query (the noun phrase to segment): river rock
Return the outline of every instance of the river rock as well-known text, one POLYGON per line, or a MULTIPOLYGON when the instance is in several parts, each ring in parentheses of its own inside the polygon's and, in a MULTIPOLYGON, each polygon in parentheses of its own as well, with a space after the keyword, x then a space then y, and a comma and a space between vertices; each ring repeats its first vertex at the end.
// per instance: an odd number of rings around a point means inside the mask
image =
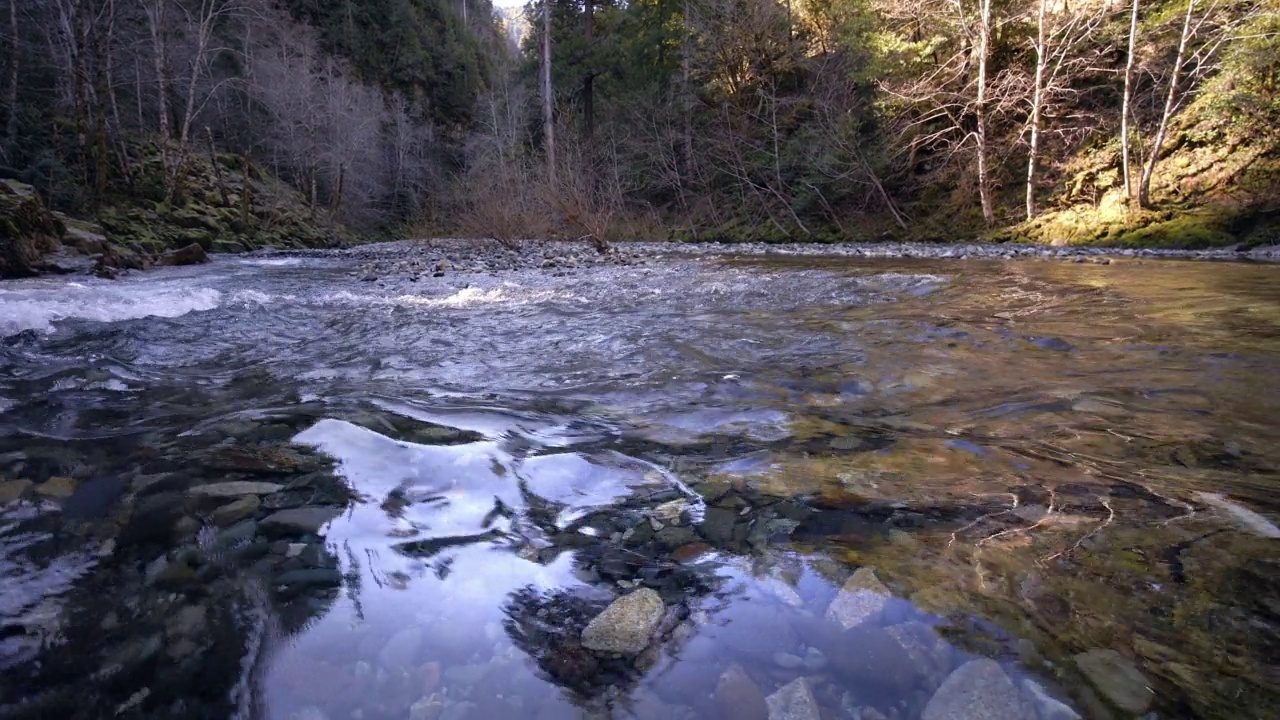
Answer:
POLYGON ((262 520, 259 526, 263 532, 281 534, 318 534, 323 526, 331 520, 340 515, 340 509, 332 507, 301 507, 278 511, 262 520))
POLYGON ((1118 708, 1133 714, 1141 714, 1149 708, 1154 698, 1147 679, 1131 661, 1112 649, 1094 649, 1076 655, 1074 659, 1077 667, 1106 699, 1118 708))
POLYGON ((664 616, 665 606, 657 592, 648 588, 643 588, 616 599, 589 623, 582 633, 581 642, 584 647, 595 651, 634 655, 639 653, 649 645, 652 635, 664 616))
POLYGON ((705 510, 704 519, 699 529, 703 537, 713 545, 722 546, 732 542, 734 527, 737 516, 732 510, 721 508, 712 507, 705 510))
POLYGON ((802 677, 794 680, 766 698, 768 713, 768 720, 820 720, 821 715, 817 702, 807 679, 802 677))
POLYGON ((235 481, 196 486, 189 489, 189 494, 204 497, 227 498, 249 495, 267 495, 280 491, 284 486, 277 483, 245 481, 235 481))
POLYGON ((832 666, 846 681, 869 691, 885 695, 887 699, 907 694, 928 674, 928 669, 919 665, 912 656, 895 637, 882 628, 865 625, 849 629, 829 641, 830 646, 822 648, 832 666))
POLYGON ((0 482, 0 505, 4 505, 14 501, 20 499, 33 484, 30 480, 21 479, 0 482))
POLYGON ((184 247, 166 252, 160 259, 160 264, 166 266, 178 266, 198 264, 209 262, 209 258, 204 248, 199 243, 192 243, 184 247))
POLYGON ((1022 680, 1022 687, 1027 697, 1036 708, 1040 720, 1081 720, 1081 715, 1064 703, 1048 694, 1044 687, 1030 678, 1022 680))
POLYGON ((219 527, 226 527, 253 516, 261 505, 259 497, 255 495, 248 495, 216 508, 213 512, 211 518, 214 524, 219 527))
POLYGON ((1034 720, 1037 716, 1035 710, 1022 695, 998 663, 988 658, 969 661, 951 673, 930 699, 921 716, 921 720, 1034 720))
POLYGON ((734 609, 726 624, 716 629, 716 638, 733 650, 760 662, 772 662, 773 654, 779 652, 789 652, 799 648, 800 640, 791 621, 794 616, 774 607, 755 604, 750 604, 734 609))
POLYGON ((714 695, 714 700, 720 711, 721 717, 737 720, 766 720, 769 714, 765 696, 756 684, 739 664, 734 663, 721 674, 716 684, 714 695))
POLYGON ((848 580, 827 608, 826 617, 844 628, 849 629, 868 622, 873 623, 878 621, 892 594, 878 579, 871 568, 864 567, 856 571, 848 580))
POLYGON ((35 492, 40 495, 51 498, 60 499, 64 499, 72 495, 75 491, 77 484, 73 478, 62 476, 55 476, 49 478, 44 482, 35 486, 35 492))

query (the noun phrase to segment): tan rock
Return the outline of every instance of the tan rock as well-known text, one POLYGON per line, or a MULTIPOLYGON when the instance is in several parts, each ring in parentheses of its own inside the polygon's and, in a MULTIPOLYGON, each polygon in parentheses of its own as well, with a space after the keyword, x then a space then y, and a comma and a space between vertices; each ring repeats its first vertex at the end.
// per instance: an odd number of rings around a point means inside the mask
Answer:
POLYGON ((72 478, 63 476, 56 476, 48 478, 45 482, 35 486, 35 492, 40 495, 51 498, 60 499, 65 499, 74 493, 78 482, 72 478))

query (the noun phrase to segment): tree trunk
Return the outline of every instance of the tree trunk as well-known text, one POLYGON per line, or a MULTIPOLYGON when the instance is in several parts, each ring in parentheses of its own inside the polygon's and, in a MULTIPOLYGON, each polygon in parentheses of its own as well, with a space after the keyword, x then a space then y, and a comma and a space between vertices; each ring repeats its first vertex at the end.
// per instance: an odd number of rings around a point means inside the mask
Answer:
POLYGON ((1140 0, 1132 0, 1131 18, 1128 45, 1128 54, 1125 72, 1122 104, 1121 135, 1122 169, 1126 199, 1132 201, 1134 196, 1131 180, 1130 159, 1130 122, 1133 87, 1133 78, 1138 30, 1139 8, 1140 0))
POLYGON ((995 221, 992 201, 988 163, 986 103, 987 105, 987 81, 989 58, 992 15, 992 0, 981 0, 978 56, 978 80, 976 104, 977 126, 975 134, 977 148, 978 178, 980 199, 984 221, 989 228, 995 221))
POLYGON ((18 88, 21 77, 20 68, 20 61, 21 53, 18 20, 17 21, 19 0, 10 0, 9 18, 11 46, 10 82, 8 86, 6 99, 8 110, 8 116, 6 120, 6 140, 10 145, 15 141, 17 132, 18 88))
POLYGON ((175 174, 170 156, 171 133, 168 102, 167 57, 167 48, 165 34, 165 19, 168 0, 156 0, 145 8, 153 47, 153 61, 156 80, 157 109, 159 126, 159 140, 162 165, 165 177, 166 193, 172 195, 174 188, 175 174))
POLYGON ((552 54, 552 23, 551 0, 543 0, 543 17, 544 23, 542 43, 542 75, 544 140, 549 184, 553 187, 557 184, 554 125, 552 75, 551 70, 552 54))
MULTIPOLYGON (((585 137, 589 141, 593 138, 595 121, 594 100, 594 68, 588 67, 583 79, 582 89, 584 129, 585 137)), ((594 0, 585 0, 584 13, 584 35, 589 53, 593 45, 594 25, 594 0)))
POLYGON ((1192 23, 1195 0, 1188 0, 1178 48, 1170 79, 1164 107, 1154 141, 1141 176, 1138 192, 1138 206, 1143 207, 1149 204, 1150 184, 1176 103, 1180 72, 1183 65, 1187 47, 1193 32, 1192 23))
POLYGON ((1045 85, 1045 76, 1048 54, 1046 35, 1046 19, 1048 0, 1039 0, 1037 24, 1036 64, 1031 116, 1025 204, 1027 221, 1033 219, 1037 212, 1035 190, 1045 85))

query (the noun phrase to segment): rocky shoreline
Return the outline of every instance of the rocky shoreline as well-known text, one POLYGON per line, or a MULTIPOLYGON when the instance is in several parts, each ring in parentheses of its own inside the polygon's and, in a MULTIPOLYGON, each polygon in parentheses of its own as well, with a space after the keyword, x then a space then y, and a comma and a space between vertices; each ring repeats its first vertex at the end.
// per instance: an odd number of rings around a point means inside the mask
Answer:
POLYGON ((1074 247, 999 244, 853 243, 846 244, 684 243, 618 243, 602 254, 584 243, 558 241, 526 243, 512 248, 495 242, 455 239, 433 239, 379 243, 338 250, 304 250, 262 251, 269 256, 350 258, 361 262, 352 275, 369 282, 389 276, 409 276, 409 280, 463 273, 495 273, 525 270, 564 272, 590 267, 643 265, 673 257, 774 256, 885 259, 1036 260, 1080 263, 1107 264, 1121 260, 1174 260, 1280 262, 1280 246, 1192 250, 1074 247))

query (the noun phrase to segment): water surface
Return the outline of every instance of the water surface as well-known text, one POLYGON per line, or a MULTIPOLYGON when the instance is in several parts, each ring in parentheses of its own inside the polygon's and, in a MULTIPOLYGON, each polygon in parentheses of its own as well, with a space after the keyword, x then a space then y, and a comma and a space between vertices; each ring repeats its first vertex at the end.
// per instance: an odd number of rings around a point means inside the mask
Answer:
POLYGON ((672 260, 644 268, 361 282, 343 257, 222 259, 207 267, 158 271, 117 282, 38 280, 0 284, 0 715, 17 717, 400 718, 764 718, 800 677, 823 718, 1102 717, 1265 717, 1280 699, 1280 563, 1277 552, 1280 373, 1280 286, 1273 266, 1152 262, 1103 266, 1026 262, 781 259, 672 260), (643 587, 659 592, 666 611, 651 645, 635 657, 584 649, 581 630, 614 599, 643 587), (954 685, 977 688, 988 714, 965 714, 954 685), (1110 683, 1088 670, 1097 656, 1122 664, 1110 683), (968 680, 983 657, 999 664, 988 684, 968 680))

